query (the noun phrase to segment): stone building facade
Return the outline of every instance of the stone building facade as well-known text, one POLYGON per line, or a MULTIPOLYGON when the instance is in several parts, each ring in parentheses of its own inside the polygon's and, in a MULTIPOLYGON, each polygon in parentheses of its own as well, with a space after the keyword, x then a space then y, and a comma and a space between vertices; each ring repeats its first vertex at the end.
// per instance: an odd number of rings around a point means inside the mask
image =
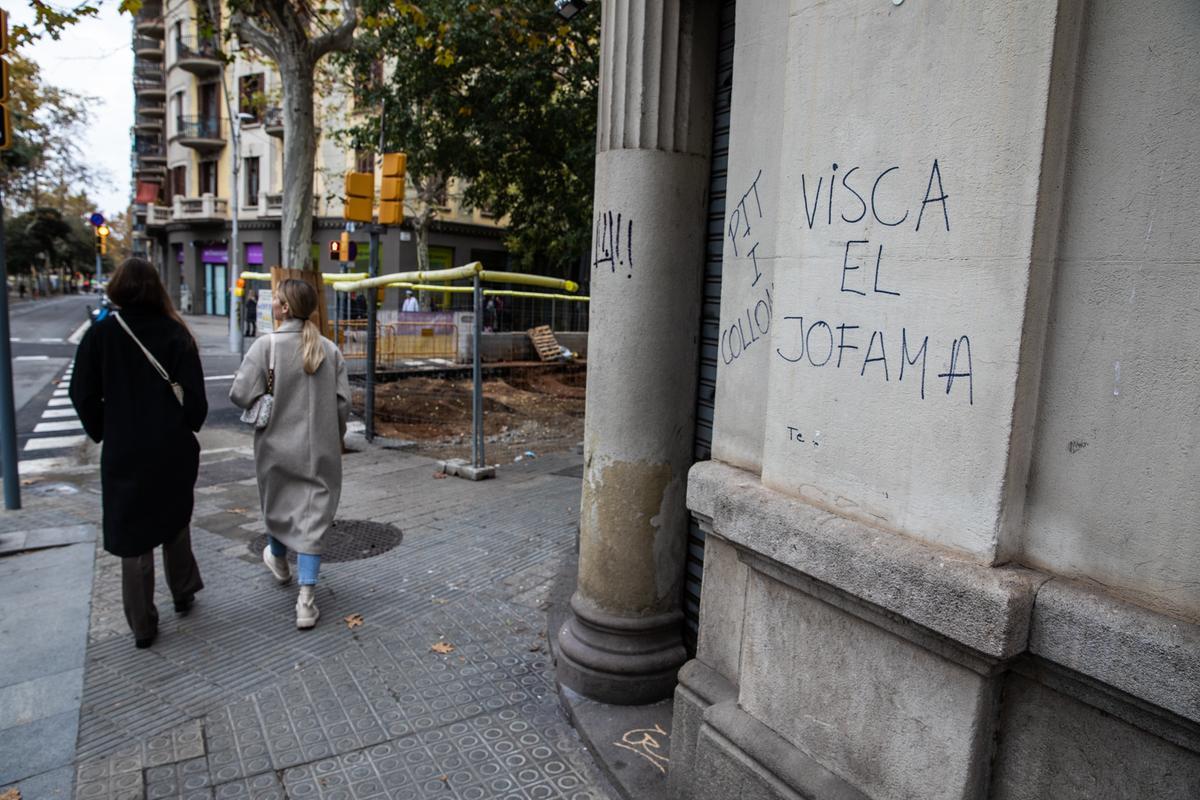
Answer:
POLYGON ((603 4, 591 349, 578 591, 559 637, 559 682, 600 702, 638 704, 675 694, 670 781, 679 798, 1196 798, 1200 792, 1200 351, 1185 343, 1200 325, 1200 59, 1200 12, 1190 0, 934 4, 910 0, 786 3, 775 0, 614 0, 603 4), (688 647, 688 583, 702 561, 695 652, 688 647))

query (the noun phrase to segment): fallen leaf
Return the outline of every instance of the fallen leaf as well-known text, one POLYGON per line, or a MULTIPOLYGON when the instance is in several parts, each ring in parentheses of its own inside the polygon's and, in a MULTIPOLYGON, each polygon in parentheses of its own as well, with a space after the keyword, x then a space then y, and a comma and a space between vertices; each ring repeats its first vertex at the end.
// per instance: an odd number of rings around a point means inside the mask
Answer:
MULTIPOLYGON (((20 485, 25 486, 29 486, 35 484, 38 479, 30 478, 20 480, 20 485)), ((3 794, 0 794, 0 800, 7 800, 3 794)))
POLYGON ((229 511, 231 513, 242 514, 248 512, 248 509, 240 507, 230 508, 229 511))
POLYGON ((542 645, 540 642, 533 642, 529 647, 529 652, 540 652, 542 645))
POLYGON ((0 800, 22 800, 20 791, 15 786, 4 791, 0 792, 0 800))
POLYGON ((440 472, 435 472, 433 476, 435 480, 436 479, 443 479, 447 478, 447 474, 440 472))
POLYGON ((350 630, 360 627, 364 624, 364 620, 361 614, 356 613, 345 617, 344 620, 350 630))
POLYGON ((440 654, 449 654, 455 649, 453 644, 443 641, 439 641, 431 646, 431 651, 440 654))

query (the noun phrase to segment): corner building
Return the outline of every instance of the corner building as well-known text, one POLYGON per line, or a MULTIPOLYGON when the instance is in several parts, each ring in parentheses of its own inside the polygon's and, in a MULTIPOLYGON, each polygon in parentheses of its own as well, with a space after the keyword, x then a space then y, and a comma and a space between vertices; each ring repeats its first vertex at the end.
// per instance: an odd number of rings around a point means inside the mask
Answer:
POLYGON ((578 591, 558 639, 558 677, 565 689, 608 703, 639 704, 674 695, 670 782, 678 798, 1029 798, 1197 798, 1200 790, 1200 352, 1179 342, 1200 325, 1200 165, 1200 14, 1189 0, 1121 3, 1032 0, 978 5, 868 0, 815 4, 752 0, 616 0, 603 4, 592 331, 578 591))
MULTIPOLYGON (((223 21, 207 22, 207 3, 190 0, 147 0, 133 19, 135 113, 132 155, 134 178, 135 246, 158 265, 172 295, 183 312, 226 316, 231 309, 230 293, 233 160, 239 159, 238 267, 260 271, 281 263, 281 217, 287 194, 283 186, 282 143, 286 135, 279 106, 282 93, 278 71, 248 47, 226 54, 223 36, 205 33, 220 29, 223 21), (240 152, 235 153, 230 113, 241 115, 240 152)), ((353 103, 349 83, 327 72, 328 94, 316 98, 314 111, 319 129, 315 170, 313 222, 314 270, 338 271, 341 265, 330 258, 328 246, 343 231, 342 178, 347 170, 375 170, 376 153, 348 151, 336 144, 331 134, 350 125, 353 103)), ((478 260, 498 270, 507 263, 501 222, 481 211, 463 208, 452 198, 447 208, 440 208, 430 230, 430 259, 436 268, 478 260)), ((415 238, 408 224, 391 228, 381 241, 381 274, 416 267, 415 238)), ((353 237, 358 244, 358 267, 366 271, 368 235, 364 230, 353 237)), ((399 295, 392 289, 386 302, 398 309, 399 295)), ((410 202, 416 198, 409 185, 410 202)))

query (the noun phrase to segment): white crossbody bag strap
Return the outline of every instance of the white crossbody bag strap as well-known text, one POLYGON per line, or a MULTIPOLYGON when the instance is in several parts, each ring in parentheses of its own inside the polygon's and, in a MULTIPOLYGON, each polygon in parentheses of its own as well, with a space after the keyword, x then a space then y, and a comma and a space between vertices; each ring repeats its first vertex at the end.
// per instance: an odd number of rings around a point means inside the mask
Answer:
POLYGON ((169 383, 173 383, 168 374, 159 362, 142 343, 126 323, 117 312, 113 312, 113 316, 143 352, 147 359, 163 379, 169 383))

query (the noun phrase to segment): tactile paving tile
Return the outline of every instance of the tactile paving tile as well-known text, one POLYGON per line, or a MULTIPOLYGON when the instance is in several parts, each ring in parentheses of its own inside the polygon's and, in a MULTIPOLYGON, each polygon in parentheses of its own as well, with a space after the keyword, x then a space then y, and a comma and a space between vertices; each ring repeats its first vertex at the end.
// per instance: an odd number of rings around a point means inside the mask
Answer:
POLYGON ((289 800, 283 786, 274 772, 269 772, 221 784, 214 787, 212 797, 216 800, 289 800))
POLYGON ((282 769, 317 759, 351 751, 387 740, 391 735, 386 721, 399 717, 398 705, 373 669, 351 671, 343 662, 332 660, 304 671, 281 685, 269 687, 208 717, 205 723, 209 755, 209 766, 215 781, 222 782, 255 774, 270 769, 282 769))
POLYGON ((211 782, 206 758, 201 757, 162 766, 151 767, 145 770, 146 800, 164 800, 168 798, 184 798, 188 800, 211 797, 211 782))
MULTIPOLYGON (((207 585, 191 616, 175 618, 159 574, 160 638, 149 651, 135 651, 127 630, 101 629, 90 645, 79 751, 129 758, 124 741, 137 741, 138 775, 144 775, 146 796, 282 796, 282 788, 269 780, 280 770, 314 777, 288 788, 290 796, 367 797, 603 797, 587 777, 595 767, 557 704, 542 611, 518 601, 533 580, 551 581, 574 550, 579 488, 569 480, 525 469, 467 493, 444 481, 430 481, 431 467, 424 459, 380 459, 360 461, 346 472, 349 489, 357 471, 377 484, 380 470, 402 484, 422 481, 422 492, 399 495, 386 486, 344 493, 341 514, 397 522, 407 533, 401 547, 374 559, 330 565, 317 592, 323 619, 316 630, 298 634, 293 625, 294 588, 271 583, 260 562, 230 554, 231 538, 194 527, 193 544, 207 585), (437 738, 489 720, 532 727, 513 731, 472 751, 484 766, 477 775, 464 755, 437 738), (159 730, 175 736, 182 718, 197 726, 204 719, 201 760, 177 748, 169 755, 159 730), (363 771, 410 740, 424 748, 398 769, 375 770, 382 794, 363 771), (184 766, 207 772, 208 784, 177 794, 184 766), (339 617, 361 613, 367 624, 351 632, 339 617), (456 649, 446 656, 429 651, 435 641, 450 641, 456 649), (540 761, 561 763, 534 774, 540 761), (354 794, 336 791, 340 779, 354 794)), ((114 620, 120 614, 119 561, 97 566, 107 571, 105 596, 93 599, 109 610, 92 621, 114 620)), ((247 509, 247 521, 255 519, 254 487, 231 486, 219 499, 247 509)), ((224 507, 214 492, 207 497, 216 510, 224 507)), ((116 796, 104 785, 95 797, 116 796)), ((106 763, 104 781, 115 777, 106 763)))
POLYGON ((137 745, 126 745, 110 756, 81 761, 77 764, 75 797, 79 800, 142 800, 144 793, 143 767, 141 748, 137 745))
POLYGON ((587 776, 558 752, 551 739, 514 709, 506 710, 458 722, 444 727, 407 736, 386 743, 285 771, 284 782, 290 798, 386 798, 409 800, 446 795, 465 800, 492 800, 496 798, 569 798, 573 800, 597 800, 604 797, 595 790, 587 776))

